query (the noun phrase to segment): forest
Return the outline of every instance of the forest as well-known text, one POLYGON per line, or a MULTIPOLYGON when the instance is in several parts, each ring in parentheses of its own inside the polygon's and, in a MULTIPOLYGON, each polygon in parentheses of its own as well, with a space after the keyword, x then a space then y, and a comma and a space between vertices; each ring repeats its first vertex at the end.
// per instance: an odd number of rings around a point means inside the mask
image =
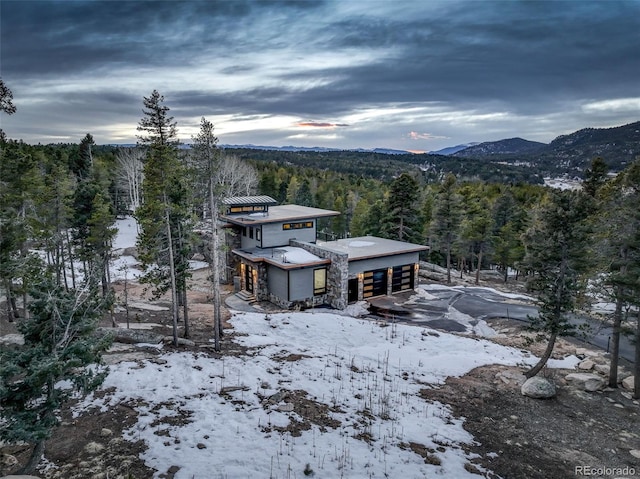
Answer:
MULTIPOLYGON (((269 195, 281 203, 292 203, 339 211, 342 215, 319 224, 320 240, 373 235, 430 246, 423 260, 446 267, 450 278, 453 269, 478 275, 481 269, 497 269, 505 282, 526 277, 530 289, 541 300, 540 317, 531 324, 549 339, 548 360, 556 337, 572 333, 565 316, 576 309, 586 310, 589 301, 604 301, 616 304, 611 317, 616 335, 628 329, 640 339, 640 209, 640 158, 615 175, 610 175, 606 161, 599 157, 593 158, 580 190, 556 190, 526 181, 516 166, 500 171, 479 162, 465 174, 442 163, 435 169, 396 156, 376 154, 340 155, 329 153, 306 155, 218 149, 213 125, 203 117, 200 132, 189 149, 178 148, 177 125, 158 91, 143 99, 143 116, 138 125, 138 147, 99 146, 89 132, 78 144, 32 145, 2 136, 0 144, 0 285, 6 301, 2 319, 19 322, 26 337, 40 342, 43 329, 53 339, 31 359, 40 365, 30 371, 44 387, 83 363, 87 364, 108 346, 103 340, 84 341, 81 348, 70 351, 72 337, 81 337, 99 315, 108 315, 114 301, 109 275, 115 218, 133 214, 141 226, 138 246, 145 273, 143 280, 158 294, 171 292, 176 342, 177 321, 182 318, 188 337, 187 296, 188 262, 203 240, 195 231, 207 224, 215 241, 211 244, 212 282, 219 285, 216 262, 223 245, 217 220, 223 196, 256 194, 269 195), (69 354, 66 371, 48 370, 42 354, 69 354)), ((21 435, 8 436, 8 440, 41 438, 48 423, 27 431, 28 418, 19 416, 21 435)), ((14 374, 29 361, 14 356, 2 365, 4 375, 14 374)), ((0 393, 3 400, 16 391, 3 382, 0 393)), ((81 387, 92 387, 100 377, 85 377, 81 387)), ((50 387, 51 405, 61 401, 50 387)), ((217 348, 221 331, 218 321, 215 331, 217 348)), ((452 158, 463 168, 471 163, 452 158)), ((635 397, 640 397, 637 377, 635 397)), ((30 393, 21 389, 22 398, 30 393)))

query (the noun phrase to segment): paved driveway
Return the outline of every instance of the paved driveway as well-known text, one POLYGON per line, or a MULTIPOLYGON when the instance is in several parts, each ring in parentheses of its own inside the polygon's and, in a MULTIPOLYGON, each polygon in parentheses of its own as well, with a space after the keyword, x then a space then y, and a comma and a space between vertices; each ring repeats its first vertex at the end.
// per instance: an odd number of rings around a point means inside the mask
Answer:
MULTIPOLYGON (((441 284, 420 285, 419 294, 408 295, 404 294, 391 297, 376 298, 370 301, 372 313, 388 317, 392 316, 396 320, 404 323, 456 332, 475 332, 480 335, 490 335, 492 331, 485 326, 484 321, 494 318, 506 318, 526 322, 530 316, 537 316, 538 310, 532 297, 502 293, 493 289, 478 287, 448 287, 441 284)), ((586 326, 585 333, 578 338, 607 351, 612 331, 601 323, 584 317, 572 316, 569 321, 577 326, 586 326)), ((620 356, 633 363, 635 350, 629 338, 621 337, 620 356)))

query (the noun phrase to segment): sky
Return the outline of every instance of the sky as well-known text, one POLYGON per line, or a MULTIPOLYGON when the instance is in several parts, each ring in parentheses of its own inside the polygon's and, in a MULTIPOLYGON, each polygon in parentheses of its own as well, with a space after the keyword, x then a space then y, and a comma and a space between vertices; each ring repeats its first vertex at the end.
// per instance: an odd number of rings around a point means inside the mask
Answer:
POLYGON ((13 93, 17 111, 13 116, 0 115, 1 126, 8 137, 32 143, 78 142, 89 132, 97 143, 136 143, 136 127, 142 115, 143 99, 158 89, 176 122, 181 140, 188 143, 197 133, 202 116, 213 123, 221 144, 289 145, 346 148, 389 148, 413 151, 433 151, 453 145, 517 137, 544 142, 585 127, 608 128, 640 120, 640 1, 488 1, 375 0, 251 1, 237 0, 187 1, 62 1, 0 0, 0 76, 13 93))

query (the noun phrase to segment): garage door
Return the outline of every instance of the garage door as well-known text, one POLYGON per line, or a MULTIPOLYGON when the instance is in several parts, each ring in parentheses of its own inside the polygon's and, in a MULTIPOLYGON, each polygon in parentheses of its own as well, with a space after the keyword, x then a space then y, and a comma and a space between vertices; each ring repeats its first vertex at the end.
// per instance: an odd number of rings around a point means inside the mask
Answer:
POLYGON ((376 296, 387 295, 387 269, 380 269, 378 270, 368 271, 364 273, 363 284, 363 295, 364 299, 376 296))
POLYGON ((409 265, 396 266, 393 268, 392 279, 392 292, 396 292, 413 289, 414 287, 414 275, 413 273, 414 269, 413 264, 407 264, 409 265))

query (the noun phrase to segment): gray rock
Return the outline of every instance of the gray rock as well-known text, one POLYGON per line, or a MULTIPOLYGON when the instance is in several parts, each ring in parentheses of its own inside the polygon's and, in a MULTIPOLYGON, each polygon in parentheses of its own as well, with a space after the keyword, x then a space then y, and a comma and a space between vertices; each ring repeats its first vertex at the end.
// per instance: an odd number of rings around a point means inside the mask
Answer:
MULTIPOLYGON (((191 347, 195 347, 195 342, 184 338, 177 338, 178 346, 191 347)), ((173 343, 173 336, 166 336, 163 338, 163 342, 168 344, 173 343)))
POLYGON ((565 377, 566 380, 579 386, 584 390, 589 392, 593 392, 605 388, 606 382, 604 378, 596 374, 590 373, 573 373, 566 376, 565 377))
POLYGON ((521 393, 525 396, 537 399, 547 399, 555 397, 556 393, 556 388, 554 383, 550 380, 542 377, 534 376, 534 377, 527 379, 521 387, 521 393))
POLYGON ((634 390, 635 385, 635 381, 634 376, 627 376, 622 382, 622 386, 626 389, 632 391, 634 390))
POLYGON ((286 403, 278 406, 278 410, 281 412, 293 412, 294 408, 294 404, 292 403, 286 403))
POLYGON ((24 345, 24 338, 22 334, 7 334, 0 337, 0 344, 9 346, 10 345, 20 346, 24 345))
POLYGON ((594 368, 595 364, 592 360, 588 359, 584 360, 578 364, 578 369, 583 370, 591 370, 594 368))
POLYGON ((629 453, 634 457, 640 459, 640 450, 630 450, 629 453))
POLYGON ((154 344, 158 344, 162 342, 163 336, 146 330, 121 328, 97 328, 97 334, 103 335, 112 334, 114 342, 129 344, 145 343, 154 344))
POLYGON ((90 454, 97 454, 104 450, 105 446, 101 444, 94 442, 89 442, 84 448, 85 452, 86 452, 90 454))

